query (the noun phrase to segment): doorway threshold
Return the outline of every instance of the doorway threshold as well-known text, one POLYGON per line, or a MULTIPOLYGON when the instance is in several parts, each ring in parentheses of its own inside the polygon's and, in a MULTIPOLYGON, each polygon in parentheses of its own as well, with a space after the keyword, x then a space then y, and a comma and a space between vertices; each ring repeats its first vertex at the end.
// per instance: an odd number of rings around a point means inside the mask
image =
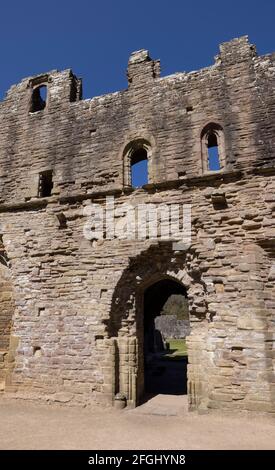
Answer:
POLYGON ((177 395, 159 394, 149 398, 144 403, 137 407, 131 410, 127 410, 127 412, 138 414, 156 415, 163 416, 181 416, 188 413, 188 399, 187 395, 177 395))

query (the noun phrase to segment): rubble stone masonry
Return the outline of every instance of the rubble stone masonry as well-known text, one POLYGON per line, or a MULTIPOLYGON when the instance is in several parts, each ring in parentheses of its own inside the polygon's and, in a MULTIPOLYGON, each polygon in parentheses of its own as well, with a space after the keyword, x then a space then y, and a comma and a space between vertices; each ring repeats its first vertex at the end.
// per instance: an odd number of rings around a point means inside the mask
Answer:
POLYGON ((81 82, 70 70, 56 71, 23 80, 9 90, 0 108, 0 391, 13 396, 76 403, 111 403, 118 392, 125 393, 129 406, 140 403, 144 386, 143 359, 143 322, 142 297, 145 289, 155 281, 168 278, 176 280, 187 289, 191 330, 188 340, 188 392, 190 409, 219 409, 275 412, 275 53, 259 57, 245 36, 221 45, 215 64, 198 71, 161 77, 159 62, 151 59, 145 50, 132 53, 128 66, 128 89, 90 99, 81 100, 81 82), (115 205, 147 203, 192 204, 192 244, 186 251, 174 251, 171 243, 158 240, 87 240, 82 233, 85 220, 83 208, 92 202, 105 205, 105 195, 115 196, 115 205), (149 180, 147 185, 136 189, 131 186, 131 156, 134 148, 147 151, 149 180), (208 171, 207 139, 215 134, 219 148, 220 170, 208 171), (48 93, 44 104, 39 91, 44 86, 48 93))

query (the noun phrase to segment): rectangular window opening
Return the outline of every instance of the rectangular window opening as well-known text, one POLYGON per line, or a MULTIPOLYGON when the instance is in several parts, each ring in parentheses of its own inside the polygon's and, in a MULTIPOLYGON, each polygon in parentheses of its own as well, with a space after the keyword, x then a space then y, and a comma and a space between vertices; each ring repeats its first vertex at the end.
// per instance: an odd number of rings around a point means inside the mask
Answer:
POLYGON ((39 175, 39 189, 38 193, 39 197, 47 197, 51 196, 52 191, 53 187, 53 183, 52 178, 53 174, 52 170, 48 170, 48 171, 41 172, 39 175))

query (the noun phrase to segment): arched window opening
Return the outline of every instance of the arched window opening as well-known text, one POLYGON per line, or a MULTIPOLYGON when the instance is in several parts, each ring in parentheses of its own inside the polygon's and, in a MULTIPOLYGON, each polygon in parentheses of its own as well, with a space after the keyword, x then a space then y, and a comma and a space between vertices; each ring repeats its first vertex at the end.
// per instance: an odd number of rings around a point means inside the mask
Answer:
POLYGON ((212 171, 217 171, 221 170, 225 167, 224 142, 223 128, 219 124, 209 123, 203 130, 201 134, 202 156, 202 164, 203 172, 212 171))
POLYGON ((31 107, 30 112, 35 112, 43 110, 46 106, 47 100, 47 86, 45 85, 41 85, 33 89, 31 107))
POLYGON ((208 167, 209 171, 216 171, 221 169, 219 157, 219 148, 217 138, 217 134, 216 136, 215 132, 211 132, 208 136, 208 145, 207 143, 208 151, 208 167))
POLYGON ((141 147, 134 151, 130 156, 131 160, 131 183, 132 187, 137 188, 149 183, 148 182, 148 163, 147 152, 145 148, 141 147))
POLYGON ((123 185, 126 187, 139 188, 152 182, 153 165, 152 158, 152 148, 150 142, 146 139, 142 138, 138 138, 131 141, 124 147, 123 154, 123 185))

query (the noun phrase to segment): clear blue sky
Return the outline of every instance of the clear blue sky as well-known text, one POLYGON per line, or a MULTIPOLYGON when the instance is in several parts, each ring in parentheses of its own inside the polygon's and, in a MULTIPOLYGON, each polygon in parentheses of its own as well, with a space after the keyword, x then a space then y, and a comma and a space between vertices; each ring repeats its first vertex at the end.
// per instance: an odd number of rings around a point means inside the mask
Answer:
POLYGON ((126 88, 125 72, 129 55, 132 51, 142 48, 149 49, 152 58, 160 58, 162 67, 162 76, 178 71, 194 70, 211 64, 218 51, 219 43, 241 35, 248 34, 251 42, 255 43, 260 54, 275 51, 275 0, 269 0, 207 0, 51 0, 41 2, 34 0, 9 0, 1 2, 1 25, 0 29, 1 59, 0 96, 3 97, 8 88, 25 77, 55 69, 72 68, 77 75, 83 78, 85 98, 126 88))

